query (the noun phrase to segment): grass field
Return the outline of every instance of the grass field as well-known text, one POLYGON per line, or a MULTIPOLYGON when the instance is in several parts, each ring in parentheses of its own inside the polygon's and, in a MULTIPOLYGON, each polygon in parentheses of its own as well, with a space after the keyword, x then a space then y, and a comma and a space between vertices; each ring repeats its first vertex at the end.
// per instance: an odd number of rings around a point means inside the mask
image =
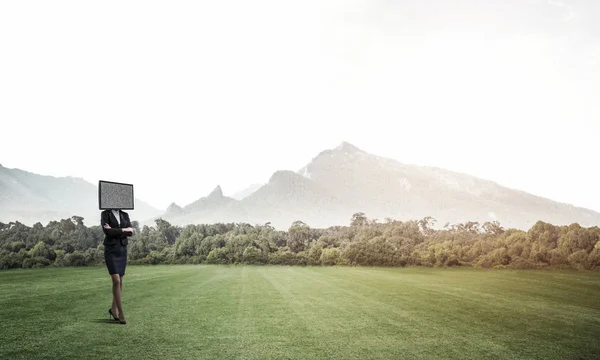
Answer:
POLYGON ((413 269, 198 266, 178 265, 174 266, 129 266, 124 282, 124 302, 127 326, 107 319, 111 298, 110 281, 105 268, 76 268, 0 271, 0 359, 387 359, 600 359, 600 273, 567 271, 529 271, 458 269, 413 269))

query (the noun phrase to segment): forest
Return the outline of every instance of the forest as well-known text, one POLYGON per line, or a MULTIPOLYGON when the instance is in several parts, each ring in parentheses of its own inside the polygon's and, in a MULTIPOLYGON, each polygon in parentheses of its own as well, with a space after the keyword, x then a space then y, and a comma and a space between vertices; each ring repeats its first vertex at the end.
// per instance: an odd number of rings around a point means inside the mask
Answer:
MULTIPOLYGON (((348 225, 317 229, 297 220, 285 231, 277 230, 268 223, 261 225, 238 223, 195 224, 182 227, 173 225, 163 219, 155 219, 155 225, 140 227, 138 222, 132 222, 136 234, 129 238, 128 255, 129 264, 247 264, 313 266, 454 267, 509 268, 522 269, 565 268, 584 270, 600 270, 600 227, 585 228, 575 223, 567 226, 559 226, 539 221, 527 231, 503 228, 498 222, 449 224, 440 229, 435 227, 436 220, 430 217, 411 221, 399 221, 387 218, 383 223, 369 218, 363 213, 356 213, 351 218, 348 225)), ((83 217, 74 216, 60 221, 51 221, 44 227, 40 222, 28 227, 20 222, 0 223, 0 269, 54 267, 94 266, 103 264, 103 229, 99 226, 85 226, 83 217)))

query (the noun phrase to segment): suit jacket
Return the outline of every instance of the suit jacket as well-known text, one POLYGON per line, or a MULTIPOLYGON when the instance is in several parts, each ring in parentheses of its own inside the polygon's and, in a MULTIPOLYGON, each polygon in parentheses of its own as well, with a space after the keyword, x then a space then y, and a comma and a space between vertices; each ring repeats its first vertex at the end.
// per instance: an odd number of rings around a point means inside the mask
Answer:
POLYGON ((105 237, 103 243, 104 247, 105 246, 115 245, 119 240, 123 246, 128 246, 128 237, 133 235, 133 233, 128 231, 123 231, 122 228, 132 227, 129 216, 129 214, 121 210, 120 212, 120 225, 116 218, 111 210, 104 210, 101 214, 101 224, 105 237), (103 225, 108 224, 112 229, 105 229, 103 225))

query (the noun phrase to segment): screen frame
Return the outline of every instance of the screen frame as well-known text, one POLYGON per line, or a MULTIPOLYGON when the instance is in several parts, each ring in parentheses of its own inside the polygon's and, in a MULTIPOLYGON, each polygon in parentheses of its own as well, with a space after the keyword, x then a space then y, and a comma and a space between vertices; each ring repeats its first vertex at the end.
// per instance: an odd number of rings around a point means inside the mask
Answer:
POLYGON ((117 182, 105 180, 99 180, 98 185, 98 201, 99 209, 102 210, 108 210, 113 209, 112 207, 108 207, 104 208, 101 206, 101 184, 104 183, 129 186, 131 187, 132 196, 132 200, 133 204, 131 208, 127 207, 120 208, 118 209, 129 210, 134 210, 135 205, 134 186, 133 184, 127 183, 117 182))

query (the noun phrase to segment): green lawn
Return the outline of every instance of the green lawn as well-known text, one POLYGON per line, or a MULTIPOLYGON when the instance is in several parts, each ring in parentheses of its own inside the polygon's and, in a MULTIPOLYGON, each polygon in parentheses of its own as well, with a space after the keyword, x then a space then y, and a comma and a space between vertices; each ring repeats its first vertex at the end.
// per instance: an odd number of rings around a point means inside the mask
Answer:
POLYGON ((124 304, 128 322, 125 326, 107 319, 111 298, 111 284, 105 267, 0 271, 0 359, 387 359, 600 359, 600 273, 565 271, 532 271, 453 269, 397 269, 361 268, 243 267, 178 265, 174 266, 129 266, 124 283, 124 304))

